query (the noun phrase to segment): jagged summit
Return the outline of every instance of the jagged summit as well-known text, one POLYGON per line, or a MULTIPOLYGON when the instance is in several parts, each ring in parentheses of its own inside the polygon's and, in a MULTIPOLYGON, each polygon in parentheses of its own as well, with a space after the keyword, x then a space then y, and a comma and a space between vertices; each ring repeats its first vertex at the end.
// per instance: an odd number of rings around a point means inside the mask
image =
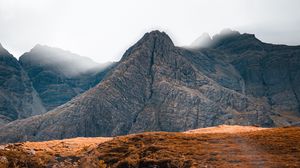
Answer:
POLYGON ((207 48, 211 46, 212 44, 212 39, 208 33, 203 33, 201 36, 194 41, 193 41, 189 47, 190 48, 201 48, 199 47, 207 48))
POLYGON ((152 30, 154 31, 148 32, 144 35, 142 39, 153 38, 157 38, 161 39, 166 40, 167 44, 168 43, 174 44, 173 43, 171 39, 165 32, 157 30, 152 30))
MULTIPOLYGON (((30 51, 23 54, 20 58, 20 59, 25 56, 28 55, 38 57, 41 59, 51 59, 59 61, 70 60, 79 58, 83 58, 87 60, 91 60, 92 61, 90 58, 81 56, 77 54, 70 52, 70 51, 55 47, 53 47, 46 45, 36 44, 30 51)), ((37 59, 39 58, 34 58, 37 59)))
MULTIPOLYGON (((4 67, 11 66, 17 69, 18 70, 20 70, 20 66, 17 64, 19 64, 17 59, 2 46, 0 42, 0 64, 3 64, 4 67)), ((5 70, 2 70, 3 74, 6 74, 5 70)), ((2 75, 1 73, 0 76, 2 75)), ((3 80, 5 80, 4 78, 3 80)))
POLYGON ((96 70, 97 71, 104 67, 101 66, 101 65, 91 60, 90 58, 81 56, 59 48, 49 47, 49 46, 37 44, 37 45, 28 52, 23 54, 19 59, 21 64, 26 68, 34 64, 42 66, 44 66, 53 70, 68 77, 72 77, 84 74, 87 72, 96 70))
MULTIPOLYGON (((137 55, 135 54, 131 54, 135 51, 143 49, 151 50, 156 52, 165 52, 170 50, 174 48, 175 47, 170 37, 164 32, 162 32, 158 30, 154 30, 143 35, 143 37, 135 44, 126 51, 121 60, 121 62, 126 59, 127 59, 129 55, 137 55)), ((139 54, 139 56, 152 55, 154 54, 139 54)))
POLYGON ((211 37, 206 33, 203 34, 198 38, 188 47, 187 48, 195 49, 208 48, 220 48, 218 47, 224 48, 228 48, 239 45, 245 45, 248 47, 257 47, 258 45, 262 45, 262 42, 256 38, 254 34, 243 33, 243 34, 237 31, 229 29, 223 29, 221 32, 211 37))
POLYGON ((99 83, 102 79, 106 73, 109 68, 112 64, 100 64, 95 62, 89 58, 78 55, 62 49, 51 47, 44 45, 37 44, 34 48, 20 57, 20 63, 25 70, 32 81, 35 88, 39 94, 47 110, 50 110, 56 107, 65 103, 70 100, 77 95, 83 92, 99 83))
POLYGON ((121 60, 107 75, 99 84, 64 104, 45 114, 12 122, 0 128, 0 142, 13 142, 31 140, 41 140, 58 139, 82 136, 114 136, 149 131, 180 131, 223 124, 236 125, 256 125, 268 127, 292 124, 300 120, 295 114, 299 112, 299 79, 299 57, 300 49, 286 50, 279 52, 268 52, 260 49, 265 44, 254 40, 252 35, 242 34, 234 32, 222 32, 226 37, 226 42, 219 43, 214 48, 199 50, 190 50, 175 46, 169 36, 159 31, 153 31, 144 35, 137 43, 127 50, 121 60), (286 112, 291 114, 286 116, 286 112))
MULTIPOLYGON (((80 57, 83 57, 79 55, 71 52, 67 50, 62 49, 57 47, 48 46, 48 45, 37 44, 29 51, 32 52, 37 52, 50 53, 48 52, 55 53, 62 53, 66 55, 76 55, 80 57)), ((43 56, 45 55, 40 55, 43 56)))
POLYGON ((43 45, 38 43, 38 44, 35 45, 32 49, 32 50, 35 49, 45 47, 49 47, 47 45, 43 45))
POLYGON ((155 30, 148 33, 146 33, 140 41, 143 42, 149 41, 147 42, 152 43, 153 43, 153 45, 154 49, 162 51, 163 50, 169 50, 173 48, 174 46, 174 44, 170 37, 164 32, 161 32, 157 30, 155 30))
POLYGON ((0 44, 0 125, 10 122, 14 120, 28 117, 34 115, 43 113, 45 110, 37 94, 33 88, 30 80, 26 74, 16 58, 11 54, 0 44))
POLYGON ((216 38, 216 36, 220 36, 224 37, 228 36, 226 37, 233 36, 237 36, 241 34, 239 31, 229 29, 228 27, 227 29, 225 29, 221 30, 219 34, 214 35, 213 38, 216 38))
POLYGON ((169 47, 174 46, 174 45, 170 37, 164 32, 162 32, 158 30, 153 30, 155 31, 148 32, 145 34, 144 35, 136 44, 137 45, 139 45, 143 43, 159 42, 159 43, 169 47))
POLYGON ((11 54, 3 47, 1 43, 0 44, 0 57, 9 56, 9 57, 13 57, 12 54, 11 54))
POLYGON ((239 41, 240 40, 248 40, 260 42, 261 41, 257 39, 254 34, 244 33, 242 34, 238 31, 233 30, 229 29, 225 29, 220 32, 220 33, 213 36, 212 39, 214 41, 214 45, 213 48, 221 44, 219 43, 225 43, 231 40, 239 41))

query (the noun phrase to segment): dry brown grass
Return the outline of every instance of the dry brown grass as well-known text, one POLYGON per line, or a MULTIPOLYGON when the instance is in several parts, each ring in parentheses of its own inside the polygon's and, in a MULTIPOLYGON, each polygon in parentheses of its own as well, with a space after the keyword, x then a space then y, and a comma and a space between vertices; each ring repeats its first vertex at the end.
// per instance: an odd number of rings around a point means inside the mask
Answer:
POLYGON ((246 132, 250 132, 254 131, 265 130, 269 128, 255 127, 257 126, 248 126, 230 125, 218 125, 220 126, 212 127, 202 128, 190 130, 186 131, 185 133, 204 133, 229 133, 233 134, 246 132))
POLYGON ((105 138, 101 137, 91 138, 83 138, 79 137, 81 138, 76 138, 60 140, 56 140, 39 142, 28 142, 12 144, 6 145, 4 150, 0 150, 0 158, 2 155, 2 161, 0 160, 0 168, 5 167, 30 167, 41 167, 58 165, 60 167, 72 167, 76 166, 77 162, 82 156, 85 152, 93 149, 100 144, 112 139, 113 138, 105 138))
POLYGON ((97 143, 90 138, 91 146, 87 147, 90 141, 71 140, 42 142, 32 142, 19 145, 15 144, 7 149, 17 148, 17 153, 13 150, 0 150, 0 155, 8 158, 8 164, 22 165, 24 167, 25 162, 32 167, 54 166, 59 167, 152 167, 251 167, 300 167, 300 127, 294 127, 267 129, 262 129, 254 127, 245 127, 245 131, 242 127, 221 126, 202 131, 200 130, 187 133, 168 133, 164 132, 148 133, 139 134, 117 137, 111 140, 106 139, 101 142, 101 138, 97 143), (29 148, 38 151, 33 154, 28 153, 29 148), (30 159, 24 159, 30 155, 30 159), (236 128, 236 133, 233 129, 236 128))

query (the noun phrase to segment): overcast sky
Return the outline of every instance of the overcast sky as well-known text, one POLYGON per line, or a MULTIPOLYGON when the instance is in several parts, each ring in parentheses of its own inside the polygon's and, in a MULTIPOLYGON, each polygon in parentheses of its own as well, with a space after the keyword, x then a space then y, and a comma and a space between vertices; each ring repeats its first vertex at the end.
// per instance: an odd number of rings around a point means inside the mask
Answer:
POLYGON ((157 29, 167 32, 173 40, 176 45, 181 46, 188 45, 205 31, 211 35, 219 32, 225 28, 229 28, 243 32, 247 32, 255 34, 261 41, 276 43, 283 43, 293 45, 300 45, 300 0, 106 0, 108 1, 99 0, 0 0, 0 43, 13 54, 18 57, 25 52, 29 51, 37 43, 65 49, 84 56, 88 56, 98 62, 115 61, 119 60, 126 49, 136 42, 144 33, 152 30, 157 29))

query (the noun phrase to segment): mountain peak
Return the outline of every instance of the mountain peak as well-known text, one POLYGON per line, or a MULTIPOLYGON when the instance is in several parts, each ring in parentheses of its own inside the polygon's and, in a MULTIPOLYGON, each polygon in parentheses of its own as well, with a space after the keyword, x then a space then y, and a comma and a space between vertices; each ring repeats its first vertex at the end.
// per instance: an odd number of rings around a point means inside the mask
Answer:
POLYGON ((152 51, 156 50, 155 51, 160 53, 164 53, 174 48, 175 47, 170 37, 164 32, 162 32, 158 30, 156 30, 149 32, 145 33, 143 37, 135 44, 126 51, 121 60, 123 60, 129 57, 134 51, 143 49, 152 51))
MULTIPOLYGON (((188 47, 193 49, 208 48, 215 48, 227 46, 228 47, 224 47, 227 48, 229 47, 226 45, 240 46, 241 42, 243 45, 252 46, 253 49, 253 47, 260 46, 262 42, 258 39, 256 38, 254 34, 243 33, 243 34, 237 31, 229 29, 223 29, 221 32, 211 37, 206 33, 204 33, 192 43, 192 44, 188 47)), ((257 47, 260 48, 262 47, 257 47)))
POLYGON ((0 55, 2 52, 3 51, 5 50, 1 44, 0 42, 0 55))
POLYGON ((62 48, 53 47, 46 45, 37 44, 29 51, 32 52, 48 52, 46 53, 50 52, 53 53, 51 52, 66 53, 71 54, 71 52, 66 50, 60 49, 62 48))
POLYGON ((56 73, 63 74, 67 77, 73 77, 81 75, 86 73, 87 72, 92 72, 96 71, 96 72, 102 68, 102 66, 91 59, 87 57, 81 56, 77 54, 73 53, 69 51, 54 47, 49 47, 51 46, 37 44, 28 52, 24 54, 20 57, 20 61, 21 63, 24 67, 28 66, 37 65, 44 66, 56 72, 56 73))
POLYGON ((0 42, 0 56, 6 56, 13 57, 2 45, 0 42))
POLYGON ((157 30, 154 30, 150 32, 145 33, 147 34, 151 37, 156 37, 167 38, 171 39, 170 38, 165 32, 157 30))
POLYGON ((221 32, 217 35, 225 36, 229 36, 240 35, 240 32, 235 30, 232 30, 228 28, 221 30, 221 32))
POLYGON ((141 42, 147 41, 150 40, 158 41, 163 44, 170 46, 174 46, 174 45, 170 37, 164 32, 162 32, 158 30, 156 30, 146 33, 138 43, 141 42))
POLYGON ((39 48, 44 46, 40 44, 36 44, 33 48, 39 48))
POLYGON ((210 47, 212 43, 212 39, 208 33, 203 33, 201 36, 194 41, 192 43, 190 46, 192 48, 205 48, 210 47))
POLYGON ((257 39, 254 34, 245 33, 241 34, 240 32, 234 30, 228 29, 223 29, 220 33, 213 36, 212 38, 214 45, 215 46, 221 43, 229 41, 235 40, 242 41, 240 40, 254 41, 258 42, 261 41, 257 39))
MULTIPOLYGON (((149 131, 180 131, 222 124, 259 125, 267 127, 293 123, 291 122, 300 120, 295 116, 299 110, 299 101, 294 96, 299 82, 297 77, 289 74, 298 72, 300 62, 296 59, 298 50, 276 51, 278 46, 274 45, 275 51, 263 51, 263 43, 253 40, 254 35, 242 34, 232 31, 222 31, 221 35, 229 35, 209 50, 197 51, 189 51, 180 47, 176 48, 167 34, 159 31, 153 31, 146 34, 133 46, 125 53, 122 59, 105 77, 103 81, 94 87, 59 107, 46 114, 14 122, 0 127, 0 142, 59 139, 80 136, 112 136, 149 131), (291 121, 287 118, 276 115, 287 110, 294 114, 295 120, 291 121), (277 97, 288 97, 288 102, 277 97), (272 119, 275 114, 278 119, 272 119), (281 67, 280 72, 277 67, 281 67), (293 60, 292 64, 289 60, 293 60)), ((69 93, 64 85, 60 85, 60 79, 75 79, 70 77, 62 78, 53 78, 53 74, 57 74, 57 69, 66 72, 73 72, 73 68, 79 67, 73 62, 63 63, 55 58, 54 67, 44 73, 38 72, 36 80, 41 83, 41 91, 45 85, 42 80, 50 81, 48 87, 39 95, 47 95, 52 92, 63 97, 69 93)), ((40 66, 41 62, 35 64, 40 66)), ((34 74, 38 71, 34 69, 34 74)), ((45 100, 50 100, 47 96, 45 100)))

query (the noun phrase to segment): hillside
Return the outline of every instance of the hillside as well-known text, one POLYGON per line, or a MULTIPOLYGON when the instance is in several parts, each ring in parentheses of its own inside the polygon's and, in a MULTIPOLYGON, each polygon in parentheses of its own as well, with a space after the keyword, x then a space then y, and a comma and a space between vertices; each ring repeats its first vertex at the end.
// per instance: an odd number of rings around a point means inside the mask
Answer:
POLYGON ((14 58, 0 43, 0 126, 17 119, 27 118, 28 117, 46 112, 46 111, 40 99, 29 78, 24 70, 16 58, 14 58))
POLYGON ((193 167, 300 167, 300 145, 299 141, 300 135, 300 127, 272 128, 265 129, 256 127, 228 126, 221 126, 203 129, 194 130, 183 133, 177 133, 159 132, 136 134, 111 138, 79 138, 62 140, 39 142, 26 142, 1 146, 0 152, 1 156, 0 163, 2 167, 15 167, 19 166, 28 167, 96 167, 161 167, 182 167, 186 168, 193 167))
POLYGON ((98 84, 115 65, 115 63, 109 63, 101 64, 94 62, 89 58, 80 56, 64 50, 47 46, 37 45, 29 52, 25 53, 20 57, 19 61, 0 44, 0 126, 4 125, 14 120, 27 118, 35 115, 42 114, 65 103, 74 97, 93 87, 98 84))
POLYGON ((104 64, 97 63, 87 57, 85 57, 57 48, 41 45, 37 45, 28 52, 24 53, 20 58, 19 61, 21 65, 28 75, 31 81, 33 86, 38 93, 47 111, 51 110, 67 102, 76 96, 93 87, 99 83, 114 65, 114 63, 102 63, 104 64))
POLYGON ((144 35, 137 43, 127 50, 120 61, 99 84, 63 105, 56 108, 45 114, 9 123, 0 129, 0 142, 6 142, 35 141, 79 137, 112 136, 151 131, 162 131, 175 132, 224 124, 235 125, 256 125, 265 127, 286 126, 299 122, 299 105, 298 101, 299 85, 296 85, 300 71, 299 47, 280 46, 262 43, 252 35, 236 33, 232 36, 226 36, 211 48, 199 49, 187 49, 175 46, 169 36, 165 32, 153 31, 144 35), (261 56, 257 51, 260 47, 256 46, 262 46, 266 53, 261 56))

